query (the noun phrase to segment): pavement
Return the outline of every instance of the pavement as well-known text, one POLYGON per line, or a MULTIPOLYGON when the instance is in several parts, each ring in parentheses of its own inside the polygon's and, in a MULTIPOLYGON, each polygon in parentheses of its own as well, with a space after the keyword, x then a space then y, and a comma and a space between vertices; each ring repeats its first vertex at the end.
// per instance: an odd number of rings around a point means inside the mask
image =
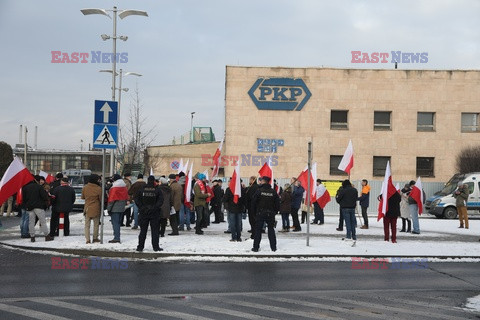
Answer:
MULTIPOLYGON (((209 261, 213 262, 228 261, 269 261, 273 259, 277 261, 310 260, 348 260, 352 257, 379 258, 408 257, 439 259, 443 261, 460 259, 472 261, 480 261, 479 240, 480 220, 473 218, 470 222, 470 229, 458 229, 458 221, 438 219, 425 215, 420 219, 421 235, 397 233, 397 244, 383 241, 383 221, 376 222, 375 217, 370 217, 370 228, 366 230, 357 228, 357 242, 355 247, 341 240, 345 233, 336 231, 338 216, 331 214, 326 215, 324 225, 310 225, 309 246, 307 246, 306 224, 302 224, 303 231, 298 233, 291 232, 287 233, 277 232, 278 252, 270 251, 267 234, 263 235, 260 252, 256 253, 251 251, 252 243, 247 232, 242 232, 243 242, 233 243, 229 241, 231 235, 223 233, 227 227, 226 223, 210 225, 202 236, 195 235, 193 230, 181 232, 179 236, 166 236, 159 241, 165 251, 155 252, 151 249, 149 231, 144 252, 139 253, 135 251, 139 230, 122 227, 121 232, 122 244, 109 244, 108 240, 112 237, 112 231, 108 216, 105 217, 104 244, 86 244, 83 234, 83 213, 72 213, 70 218, 71 222, 71 235, 67 237, 56 237, 54 241, 46 242, 39 236, 37 227, 37 242, 31 243, 29 239, 19 239, 19 217, 1 217, 4 226, 0 231, 0 245, 15 249, 42 252, 54 252, 67 255, 112 257, 134 259, 149 259, 167 261, 209 261)), ((248 225, 248 220, 243 220, 245 230, 248 225)), ((172 232, 168 226, 166 234, 172 232)), ((281 228, 279 220, 277 231, 281 228)))

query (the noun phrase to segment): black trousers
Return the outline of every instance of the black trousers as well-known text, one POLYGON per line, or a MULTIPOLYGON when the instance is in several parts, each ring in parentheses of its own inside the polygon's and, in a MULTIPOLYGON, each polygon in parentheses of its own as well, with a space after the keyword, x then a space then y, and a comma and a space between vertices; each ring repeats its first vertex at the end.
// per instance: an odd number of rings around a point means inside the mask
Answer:
POLYGON ((344 223, 344 219, 342 210, 340 207, 339 223, 338 227, 339 229, 343 229, 344 223))
POLYGON ((223 222, 224 220, 224 218, 221 209, 221 205, 215 204, 216 205, 212 206, 214 213, 215 218, 214 222, 223 222))
POLYGON ((314 205, 314 223, 319 223, 323 224, 324 222, 324 212, 323 210, 317 202, 315 202, 314 205))
POLYGON ((256 217, 255 213, 251 210, 249 210, 248 213, 248 217, 251 230, 251 239, 254 239, 255 237, 256 221, 256 217))
MULTIPOLYGON (((168 221, 170 221, 170 225, 172 229, 172 233, 174 234, 178 234, 179 233, 178 226, 177 214, 173 215, 170 215, 170 218, 169 216, 168 221)), ((160 221, 160 236, 162 236, 163 237, 165 233, 167 222, 167 218, 161 218, 160 221)))
POLYGON ((121 225, 122 224, 124 223, 124 218, 126 217, 125 225, 128 226, 130 226, 131 220, 131 208, 127 208, 129 209, 126 209, 122 215, 121 225))
MULTIPOLYGON (((58 236, 59 234, 59 224, 60 212, 56 211, 52 206, 52 210, 50 224, 50 235, 51 237, 58 236)), ((65 236, 69 236, 69 229, 70 225, 69 218, 69 212, 65 213, 64 214, 64 234, 65 236)))
POLYGON ((293 223, 294 230, 301 230, 301 228, 299 220, 298 212, 299 208, 291 208, 291 212, 293 223))
MULTIPOLYGON (((260 245, 262 234, 262 230, 265 222, 267 224, 268 232, 268 236, 271 250, 274 251, 277 249, 277 245, 275 232, 274 228, 275 218, 275 214, 273 213, 267 214, 269 213, 259 213, 256 217, 256 223, 254 241, 253 248, 258 250, 260 245)), ((297 216, 297 222, 298 220, 298 214, 297 216)))
POLYGON ((367 213, 368 207, 364 207, 362 206, 361 208, 362 212, 362 216, 364 221, 364 225, 368 227, 369 224, 368 219, 368 215, 367 213))
POLYGON ((145 243, 148 227, 150 224, 151 235, 152 247, 155 251, 159 249, 159 229, 160 221, 159 217, 144 216, 140 215, 139 218, 139 223, 140 229, 139 240, 137 248, 138 249, 143 251, 145 243))
POLYGON ((207 210, 207 208, 203 206, 197 206, 195 207, 196 217, 196 231, 198 232, 202 231, 202 229, 206 220, 207 210))

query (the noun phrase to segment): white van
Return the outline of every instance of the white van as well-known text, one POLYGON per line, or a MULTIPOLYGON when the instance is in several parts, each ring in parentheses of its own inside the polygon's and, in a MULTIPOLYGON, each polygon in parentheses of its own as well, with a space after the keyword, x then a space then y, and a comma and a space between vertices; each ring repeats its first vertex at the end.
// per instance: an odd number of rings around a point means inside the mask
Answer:
POLYGON ((428 213, 434 215, 438 218, 454 219, 457 217, 456 200, 453 196, 454 191, 457 189, 458 181, 468 185, 469 191, 469 198, 467 202, 467 206, 468 214, 475 214, 479 213, 480 207, 480 172, 474 172, 476 173, 456 174, 447 182, 442 190, 436 193, 426 201, 425 208, 428 213))

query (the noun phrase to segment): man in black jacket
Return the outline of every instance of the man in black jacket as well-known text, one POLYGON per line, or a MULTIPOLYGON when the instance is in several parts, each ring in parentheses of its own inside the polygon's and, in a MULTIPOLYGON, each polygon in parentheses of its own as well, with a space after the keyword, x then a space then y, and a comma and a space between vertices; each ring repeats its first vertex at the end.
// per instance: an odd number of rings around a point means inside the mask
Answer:
POLYGON ((224 222, 224 216, 221 209, 222 209, 222 203, 224 196, 224 192, 222 188, 222 181, 223 180, 219 179, 218 180, 214 180, 215 185, 212 190, 214 195, 213 200, 212 198, 211 203, 214 213, 215 219, 213 223, 217 223, 224 222))
POLYGON ((140 252, 143 251, 149 223, 152 236, 152 247, 155 252, 164 250, 159 247, 159 236, 160 226, 161 210, 164 199, 161 191, 155 184, 155 176, 149 176, 146 185, 141 188, 135 196, 134 200, 139 209, 139 222, 140 228, 139 241, 136 250, 140 252))
POLYGON ((342 189, 339 190, 336 199, 340 206, 344 218, 347 231, 346 234, 346 240, 351 240, 356 241, 356 222, 355 211, 358 194, 357 189, 352 186, 350 180, 344 180, 342 183, 342 189))
POLYGON ((52 213, 50 227, 50 237, 59 236, 59 218, 61 213, 65 214, 64 215, 64 235, 69 237, 69 229, 70 225, 69 220, 69 214, 73 209, 73 205, 76 198, 75 191, 69 184, 68 178, 64 176, 61 180, 60 186, 56 187, 51 194, 53 199, 52 213))
POLYGON ((272 189, 270 182, 270 178, 266 176, 261 178, 261 184, 257 191, 252 197, 251 204, 252 212, 256 214, 256 220, 255 237, 252 251, 257 252, 259 251, 259 247, 262 235, 262 230, 264 223, 267 223, 269 240, 271 249, 274 253, 277 249, 277 245, 274 227, 275 221, 275 216, 278 212, 280 208, 280 199, 276 191, 272 189))
POLYGON ((35 242, 35 217, 38 217, 40 224, 41 230, 45 236, 45 241, 50 241, 54 239, 48 234, 48 228, 46 224, 45 214, 45 210, 47 206, 48 198, 47 192, 45 190, 39 183, 39 182, 42 177, 37 175, 34 181, 32 181, 23 187, 22 190, 23 202, 29 216, 29 231, 31 242, 35 242))
POLYGON ((251 229, 250 228, 251 235, 251 239, 255 239, 256 218, 255 213, 252 209, 252 200, 253 196, 257 191, 259 187, 257 183, 257 179, 254 175, 250 177, 249 186, 246 192, 245 206, 248 211, 249 225, 250 223, 251 229))

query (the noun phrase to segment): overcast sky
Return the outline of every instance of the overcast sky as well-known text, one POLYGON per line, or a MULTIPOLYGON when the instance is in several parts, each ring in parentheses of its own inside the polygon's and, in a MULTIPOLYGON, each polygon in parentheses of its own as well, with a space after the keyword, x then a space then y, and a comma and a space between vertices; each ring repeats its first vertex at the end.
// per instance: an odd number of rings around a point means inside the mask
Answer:
POLYGON ((111 68, 111 63, 91 63, 91 55, 86 63, 52 63, 51 51, 72 52, 112 51, 112 40, 102 41, 100 34, 112 34, 112 19, 99 15, 83 16, 79 9, 91 7, 146 10, 150 17, 131 16, 118 21, 118 35, 128 35, 127 42, 117 41, 117 52, 128 52, 128 62, 117 65, 125 70, 141 73, 143 77, 123 77, 123 86, 132 89, 122 95, 121 124, 128 118, 133 89, 138 81, 143 114, 148 117, 146 128, 157 126, 155 145, 171 143, 173 137, 188 132, 190 127, 190 112, 195 112, 194 126, 212 126, 219 141, 224 128, 225 65, 260 66, 370 68, 392 68, 392 64, 351 64, 351 51, 384 52, 399 50, 406 52, 428 52, 428 64, 400 65, 409 69, 480 69, 480 1, 455 0, 449 1, 396 1, 232 0, 118 1, 0 0, 0 65, 0 139, 14 145, 19 141, 19 124, 27 125, 29 132, 29 144, 33 145, 34 126, 38 126, 38 147, 78 150, 83 139, 85 149, 92 140, 94 99, 111 99, 111 75, 97 71, 111 68))

